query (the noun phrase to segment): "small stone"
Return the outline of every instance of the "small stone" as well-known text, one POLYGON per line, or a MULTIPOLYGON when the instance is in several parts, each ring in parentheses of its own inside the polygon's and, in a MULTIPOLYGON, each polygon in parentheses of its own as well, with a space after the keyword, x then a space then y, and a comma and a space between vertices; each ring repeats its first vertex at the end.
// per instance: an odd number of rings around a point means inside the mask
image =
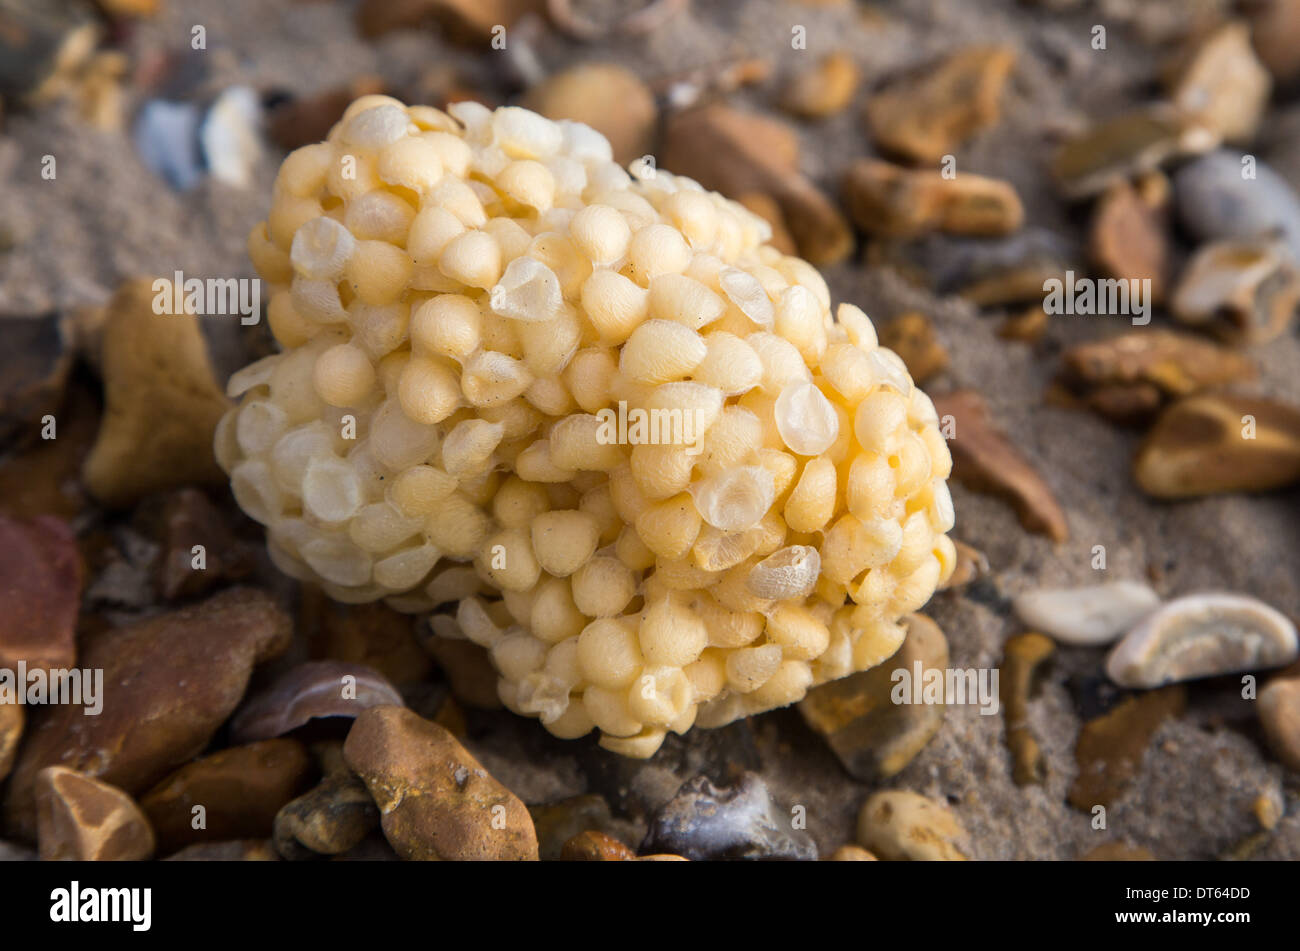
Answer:
POLYGON ((1202 394, 1177 401, 1162 413, 1139 449, 1134 462, 1134 475, 1142 490, 1155 498, 1174 499, 1222 493, 1267 491, 1292 484, 1300 478, 1300 410, 1268 400, 1223 394, 1202 394))
POLYGON ((394 30, 409 29, 436 22, 448 38, 465 45, 483 46, 494 38, 493 29, 500 27, 509 28, 526 13, 543 9, 540 0, 364 0, 357 6, 355 15, 358 31, 363 37, 374 38, 394 30))
POLYGON ((1219 143, 1217 137, 1201 127, 1190 124, 1175 110, 1166 106, 1155 106, 1123 114, 1094 126, 1065 144, 1053 159, 1052 170, 1063 192, 1070 198, 1085 198, 1103 192, 1116 183, 1134 178, 1159 167, 1175 157, 1207 151, 1219 143))
POLYGON ((161 99, 150 99, 143 104, 136 116, 132 130, 132 140, 140 159, 144 165, 176 191, 184 192, 193 189, 202 181, 205 171, 198 140, 198 132, 201 116, 200 108, 192 102, 172 102, 161 99))
POLYGON ((203 492, 185 487, 167 497, 160 515, 158 529, 159 549, 154 568, 155 583, 158 593, 167 600, 196 597, 206 593, 219 583, 240 580, 248 575, 253 565, 252 555, 230 529, 227 517, 216 508, 203 492))
POLYGON ((226 185, 240 189, 249 187, 255 169, 264 154, 260 131, 264 121, 260 97, 256 91, 247 86, 237 85, 223 90, 206 111, 198 130, 199 141, 207 174, 226 185))
POLYGON ((621 842, 606 834, 593 830, 589 830, 576 835, 564 844, 560 857, 563 861, 627 861, 636 859, 636 854, 621 842))
POLYGON ((286 614, 262 591, 232 588, 202 603, 116 629, 93 633, 84 638, 78 662, 83 669, 103 669, 102 713, 87 717, 80 705, 49 706, 34 714, 7 790, 5 813, 11 829, 30 838, 35 832, 33 789, 36 774, 47 765, 67 766, 136 794, 150 787, 170 771, 202 751, 242 698, 254 665, 276 657, 290 646, 291 624, 286 614))
MULTIPOLYGON (((144 279, 125 283, 115 295, 106 324, 103 349, 103 369, 106 410, 98 437, 84 468, 85 483, 92 494, 107 505, 127 506, 147 494, 187 484, 224 484, 224 477, 214 458, 213 439, 216 425, 230 403, 216 382, 195 314, 154 314, 152 281, 144 279)), ((166 281, 166 293, 171 295, 172 285, 166 281)))
POLYGON ((953 573, 942 587, 943 590, 962 588, 988 575, 990 566, 987 556, 981 551, 959 540, 954 539, 953 543, 957 554, 956 563, 953 573))
POLYGON ((1167 719, 1180 715, 1186 706, 1186 690, 1181 684, 1131 696, 1100 716, 1085 723, 1080 732, 1076 747, 1078 774, 1068 794, 1068 801, 1081 812, 1090 813, 1097 804, 1109 808, 1136 776, 1151 738, 1167 719))
POLYGON ((41 860, 110 861, 139 861, 149 858, 154 852, 155 838, 149 822, 131 797, 116 787, 61 766, 52 766, 41 771, 36 777, 35 790, 39 852, 41 860))
POLYGON ((1135 187, 1127 182, 1118 182, 1110 187, 1098 202, 1095 210, 1090 232, 1090 255, 1100 271, 1108 278, 1133 282, 1150 281, 1150 301, 1158 304, 1164 299, 1170 263, 1170 255, 1167 216, 1162 209, 1149 204, 1135 187))
POLYGON ((1279 678, 1271 681, 1260 691, 1258 702, 1258 713, 1264 733, 1274 754, 1291 770, 1300 771, 1300 678, 1279 678))
POLYGON ((336 661, 309 661, 293 667, 244 703, 230 722, 230 741, 240 744, 282 736, 317 718, 353 718, 366 708, 384 705, 403 705, 402 697, 390 683, 370 667, 336 661))
POLYGON ((310 654, 315 659, 328 659, 370 667, 397 687, 423 681, 432 669, 432 661, 421 647, 415 633, 416 620, 410 615, 401 613, 381 602, 350 605, 335 602, 314 586, 304 586, 300 603, 299 624, 308 633, 310 654))
POLYGON ((867 850, 859 846, 851 844, 846 844, 839 847, 830 857, 830 861, 878 861, 877 857, 867 850))
POLYGON ((933 399, 940 420, 951 414, 955 427, 954 438, 949 439, 954 478, 977 491, 984 491, 1004 497, 1016 508, 1021 523, 1027 530, 1044 534, 1058 542, 1066 540, 1069 533, 1064 513, 1050 489, 1019 451, 993 425, 983 398, 973 390, 963 390, 933 399))
POLYGON ((602 796, 594 794, 584 794, 548 803, 529 806, 528 810, 532 818, 538 842, 540 860, 547 861, 560 859, 566 842, 585 832, 592 831, 613 836, 615 830, 609 805, 602 796))
POLYGON ((944 59, 891 82, 867 100, 866 115, 875 141, 881 147, 922 165, 937 164, 976 134, 996 124, 1000 118, 1002 93, 1016 61, 1016 54, 1008 47, 973 46, 957 51, 944 59))
POLYGON ((947 806, 910 791, 891 790, 874 793, 864 804, 859 814, 857 832, 860 844, 884 860, 941 861, 965 861, 971 857, 969 838, 957 817, 947 806))
POLYGON ((1002 339, 1028 343, 1036 342, 1042 338, 1047 328, 1048 316, 1041 303, 1036 303, 1023 310, 1008 316, 998 328, 997 334, 1002 339))
POLYGON ((1284 814, 1285 806, 1282 800, 1280 789, 1275 788, 1256 797, 1251 806, 1251 812, 1262 829, 1269 831, 1275 828, 1284 814))
POLYGON ((0 703, 0 783, 6 778, 12 768, 22 734, 25 718, 22 706, 12 703, 0 703))
POLYGON ((1009 182, 965 172, 951 178, 936 170, 912 170, 875 159, 860 159, 851 166, 845 176, 844 191, 848 209, 855 223, 869 234, 890 237, 913 237, 935 231, 956 235, 994 237, 1006 235, 1018 229, 1024 221, 1024 209, 1014 187, 1009 182))
POLYGON ((624 166, 650 152, 658 114, 654 96, 644 82, 627 68, 611 63, 585 63, 554 74, 527 92, 521 105, 554 120, 564 119, 581 122, 599 131, 610 141, 615 161, 624 166))
POLYGON ((939 339, 929 318, 920 312, 909 312, 891 320, 881 328, 879 340, 881 345, 893 351, 902 358, 915 383, 920 384, 945 370, 949 363, 949 354, 939 339))
POLYGON ((787 124, 716 103, 680 112, 668 121, 664 135, 662 165, 730 198, 756 193, 768 195, 779 204, 787 226, 803 256, 816 266, 827 266, 844 259, 853 247, 852 231, 837 207, 798 170, 798 138, 787 124))
POLYGON ((327 776, 313 789, 283 806, 274 818, 273 839, 277 852, 286 859, 297 860, 318 858, 325 855, 340 855, 360 845, 379 825, 379 812, 364 783, 350 772, 346 771, 327 776))
POLYGON ((918 663, 922 671, 947 669, 949 658, 948 642, 939 627, 925 615, 913 614, 907 620, 907 632, 902 645, 890 659, 873 668, 813 688, 797 706, 806 723, 823 738, 852 777, 870 782, 888 779, 908 765, 930 741, 944 721, 943 704, 895 703, 892 698, 895 670, 905 670, 911 678, 918 663))
POLYGON ((1148 585, 1132 581, 1117 581, 1070 589, 1035 589, 1017 596, 1013 603, 1017 616, 1029 628, 1042 631, 1061 643, 1073 646, 1102 646, 1113 642, 1159 606, 1160 598, 1148 585))
POLYGON ((387 840, 405 860, 537 860, 538 843, 532 820, 522 802, 493 778, 447 730, 401 707, 373 707, 357 717, 343 750, 349 766, 365 781, 382 814, 381 825, 387 840))
POLYGON ((835 51, 828 54, 811 68, 802 72, 794 78, 781 100, 782 107, 795 115, 812 119, 821 119, 837 114, 849 105, 856 91, 861 75, 857 62, 845 51, 835 51))
POLYGON ((1252 37, 1257 54, 1278 83, 1289 85, 1300 78, 1300 0, 1266 0, 1251 6, 1252 37))
POLYGON ((1148 688, 1194 679, 1284 666, 1298 658, 1296 626, 1281 613, 1254 598, 1226 593, 1207 593, 1183 596, 1167 603, 1136 625, 1112 651, 1105 666, 1108 677, 1121 686, 1148 688))
POLYGON ((246 861, 278 861, 279 857, 269 840, 259 839, 248 839, 223 842, 201 843, 188 846, 167 857, 166 861, 214 861, 223 862, 246 861))
POLYGON ((1187 396, 1206 389, 1249 380, 1255 377, 1255 365, 1240 353, 1189 334, 1144 328, 1105 339, 1076 345, 1065 352, 1062 358, 1062 379, 1072 390, 1083 395, 1093 409, 1110 418, 1125 422, 1146 419, 1169 398, 1187 396))
POLYGON ((0 316, 0 337, 7 344, 0 356, 0 445, 11 447, 32 441, 40 432, 45 417, 55 415, 61 405, 73 355, 63 319, 56 313, 33 316, 0 316))
POLYGON ((1225 141, 1248 141, 1253 138, 1264 115, 1272 87, 1271 77, 1252 49, 1249 24, 1231 21, 1203 39, 1174 69, 1169 86, 1170 98, 1189 118, 1225 141))
POLYGON ((75 635, 82 590, 84 569, 73 532, 62 520, 51 516, 43 516, 27 521, 0 515, 0 669, 16 670, 19 663, 25 663, 29 669, 69 669, 75 665, 76 655, 75 635))
POLYGON ((1288 181, 1256 157, 1229 150, 1218 150, 1182 166, 1173 177, 1176 206, 1180 222, 1192 236, 1202 242, 1232 239, 1255 240, 1280 234, 1289 246, 1293 257, 1300 258, 1300 199, 1288 181))
POLYGON ((57 438, 39 441, 0 461, 0 512, 19 517, 52 515, 71 520, 81 514, 88 504, 81 478, 82 468, 98 429, 99 407, 88 386, 74 380, 69 386, 66 400, 56 415, 57 438))
POLYGON ((1248 345, 1268 342, 1286 333, 1293 321, 1300 301, 1300 274, 1285 246, 1273 240, 1227 240, 1213 243, 1201 248, 1186 265, 1171 303, 1172 314, 1182 323, 1207 329, 1233 344, 1248 345))
MULTIPOLYGON (((1025 264, 987 275, 961 288, 961 297, 978 307, 993 307, 1019 305, 1034 302, 1034 306, 1043 309, 1044 287, 1048 281, 1066 281, 1068 272, 1053 262, 1030 262, 1025 264)), ((1043 324, 1044 330, 1046 325, 1046 314, 1044 310, 1043 324)))
POLYGON ((1155 861, 1155 856, 1146 847, 1132 846, 1122 842, 1109 842, 1095 847, 1081 857, 1079 861, 1155 861))
POLYGON ((1042 784, 1046 769, 1045 759, 1037 741, 1030 731, 1028 705, 1042 667, 1055 653, 1055 644, 1042 634, 1031 632, 1012 637, 1006 642, 1000 680, 1000 691, 1006 730, 1006 740, 1013 757, 1013 778, 1018 785, 1042 784))
POLYGON ((485 648, 470 641, 438 636, 424 638, 424 643, 449 683, 453 696, 467 706, 478 709, 500 709, 501 705, 497 688, 499 676, 485 648))
POLYGON ((311 763, 304 745, 293 739, 279 739, 229 748, 188 763, 140 797, 140 804, 157 833, 160 851, 169 853, 189 844, 239 838, 261 838, 271 835, 275 816, 283 806, 303 791, 310 781, 311 763), (205 825, 195 829, 195 808, 201 806, 205 825))
POLYGON ((639 851, 643 853, 667 852, 694 861, 714 859, 775 860, 817 860, 817 845, 806 831, 792 829, 790 813, 781 809, 773 800, 764 781, 755 773, 745 772, 734 786, 718 788, 706 777, 701 775, 685 783, 651 820, 649 832, 639 851))

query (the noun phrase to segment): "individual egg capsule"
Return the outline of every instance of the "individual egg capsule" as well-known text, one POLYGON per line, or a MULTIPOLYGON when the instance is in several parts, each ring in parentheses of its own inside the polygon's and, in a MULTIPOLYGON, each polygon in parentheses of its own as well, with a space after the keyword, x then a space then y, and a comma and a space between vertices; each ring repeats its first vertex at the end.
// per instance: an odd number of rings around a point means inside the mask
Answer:
POLYGON ((753 704, 756 711, 763 711, 792 704, 804 698, 813 681, 811 669, 806 661, 799 659, 787 659, 782 662, 774 673, 764 683, 749 694, 746 699, 753 704))
POLYGON ((782 660, 782 648, 774 644, 764 644, 759 646, 738 648, 728 653, 725 665, 728 687, 738 693, 746 694, 758 689, 777 672, 782 660))
POLYGON ((589 621, 576 606, 569 583, 564 578, 546 577, 538 583, 532 603, 529 619, 529 628, 535 636, 549 643, 572 640, 576 664, 576 639, 589 621))
POLYGON ((438 508, 425 519, 423 530, 427 539, 450 557, 466 559, 477 554, 490 529, 489 518, 473 503, 458 492, 446 498, 438 508))
POLYGON ((710 593, 704 592, 696 595, 691 602, 691 607, 704 623, 708 633, 710 647, 714 648, 731 649, 752 644, 761 636, 765 623, 764 615, 758 611, 735 610, 724 605, 710 593))
POLYGON ((777 398, 773 410, 775 424, 783 442, 791 451, 799 455, 816 456, 826 452, 840 435, 839 419, 834 407, 817 386, 810 382, 794 382, 783 388, 777 398))
POLYGON ((692 371, 691 376, 695 381, 715 387, 728 397, 745 393, 760 384, 763 373, 763 365, 758 356, 746 341, 733 334, 721 331, 715 331, 705 335, 706 352, 704 358, 692 371))
POLYGON ((502 353, 491 350, 480 350, 467 361, 461 374, 460 387, 466 399, 472 406, 483 407, 505 402, 521 395, 533 381, 534 377, 521 361, 502 353))
POLYGON ((577 647, 577 661, 579 669, 588 683, 609 690, 617 690, 630 685, 644 664, 637 633, 630 620, 625 618, 598 618, 587 625, 580 634, 577 647))
POLYGON ((456 479, 465 479, 485 473, 490 466, 493 453, 502 439, 503 426, 485 420, 469 418, 458 422, 448 433, 441 446, 443 470, 456 479))
POLYGON ((654 278, 664 274, 683 272, 691 261, 692 253, 681 233, 677 229, 665 224, 650 224, 635 231, 630 242, 628 251, 629 271, 638 284, 646 288, 654 278))
POLYGON ((330 347, 317 359, 313 371, 313 384, 318 395, 331 406, 348 407, 357 405, 371 395, 375 385, 375 371, 366 353, 353 344, 345 343, 330 347))
POLYGON ((631 468, 636 485, 648 500, 663 499, 677 494, 689 488, 696 456, 689 452, 687 445, 671 444, 664 445, 641 443, 633 446, 630 456, 631 468))
POLYGON ((412 315, 410 325, 410 336, 413 349, 417 354, 447 357, 463 363, 479 348, 482 321, 478 305, 466 296, 454 294, 440 294, 423 303, 412 315))
POLYGON ((553 463, 562 468, 572 470, 611 471, 625 465, 627 461, 624 448, 618 444, 616 428, 608 419, 588 414, 572 414, 562 419, 553 426, 550 432, 550 456, 553 463))
POLYGON ((529 535, 521 529, 505 529, 494 534, 485 539, 477 560, 492 582, 499 588, 519 591, 531 589, 538 581, 541 569, 532 549, 529 535))
POLYGON ((601 269, 593 272, 582 285, 580 299, 583 311, 595 330, 601 342, 610 345, 619 345, 625 342, 632 333, 648 316, 648 291, 623 275, 613 271, 601 269))
MULTIPOLYGON (((831 580, 841 584, 848 584, 866 569, 888 565, 900 552, 904 538, 903 526, 891 519, 874 519, 863 522, 851 514, 846 514, 837 520, 826 533, 821 549, 822 570, 831 580)), ((929 528, 922 520, 928 534, 929 528)))
POLYGON ((691 496, 687 493, 680 494, 648 505, 635 519, 636 532, 645 546, 659 558, 670 559, 681 558, 690 550, 698 535, 702 522, 691 496))
POLYGON ((895 392, 882 388, 868 395, 857 407, 854 417, 854 428, 859 444, 866 450, 888 456, 897 450, 898 444, 906 428, 906 401, 895 392))
POLYGON ((604 555, 597 555, 588 560, 574 572, 571 579, 572 595, 575 606, 584 615, 595 618, 618 616, 623 612, 636 594, 637 580, 632 570, 617 558, 604 555))
POLYGON ((650 283, 648 300, 649 314, 652 318, 676 323, 694 331, 698 331, 720 318, 726 310, 726 305, 720 296, 702 282, 681 274, 674 273, 658 276, 650 283))
POLYGON ((589 347, 577 351, 563 371, 562 378, 573 398, 585 412, 594 414, 609 406, 611 380, 619 368, 613 352, 605 348, 589 347))
POLYGON ((367 304, 380 305, 393 303, 404 294, 410 284, 414 265, 412 260, 405 250, 385 241, 357 241, 355 248, 347 259, 344 275, 356 296, 367 304))
POLYGON ((502 274, 501 252, 497 242, 487 233, 473 229, 453 237, 442 251, 438 259, 438 267, 442 274, 465 285, 486 290, 497 284, 502 274))
POLYGON ((455 477, 442 469, 428 465, 417 465, 398 473, 389 489, 389 498, 400 511, 413 518, 422 518, 433 513, 441 502, 456 490, 457 483, 455 477))
POLYGON ((825 623, 818 619, 809 609, 795 603, 785 602, 778 605, 767 618, 765 633, 767 642, 781 646, 785 659, 812 660, 825 651, 829 643, 829 631, 825 623))
POLYGON ((648 664, 682 667, 696 660, 708 644, 708 633, 699 617, 684 603, 674 597, 663 597, 645 606, 639 617, 640 624, 638 634, 642 654, 648 664))
POLYGON ((406 363, 400 374, 398 385, 398 397, 403 413, 414 422, 432 426, 449 417, 461 404, 461 384, 454 370, 440 359, 413 358, 406 363))
POLYGON ((707 345, 700 335, 688 327, 670 320, 652 319, 639 325, 631 334, 624 345, 620 355, 619 371, 636 383, 655 385, 684 379, 702 362, 707 353, 707 345))
POLYGON ((357 240, 379 240, 402 248, 406 246, 411 225, 416 213, 412 205, 398 195, 387 191, 375 191, 367 194, 349 203, 344 211, 343 224, 357 240))
POLYGON ((665 665, 645 666, 628 691, 628 708, 630 714, 645 723, 667 726, 677 720, 694 702, 693 688, 690 681, 679 667, 665 665))
POLYGON ((606 205, 588 204, 578 211, 570 222, 569 233, 575 245, 597 267, 608 267, 615 264, 626 255, 631 236, 627 221, 619 211, 606 205))
POLYGON ((532 549, 543 570, 556 577, 567 577, 580 568, 595 552, 599 537, 599 524, 593 516, 578 510, 562 510, 543 513, 534 519, 531 529, 532 549))

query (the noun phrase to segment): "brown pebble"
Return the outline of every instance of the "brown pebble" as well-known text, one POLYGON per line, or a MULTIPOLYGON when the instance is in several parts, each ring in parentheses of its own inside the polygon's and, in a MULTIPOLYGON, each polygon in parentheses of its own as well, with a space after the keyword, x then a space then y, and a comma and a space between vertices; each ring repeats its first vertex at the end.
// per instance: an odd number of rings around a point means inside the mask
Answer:
POLYGON ((1091 258, 1105 277, 1130 282, 1150 281, 1150 303, 1159 304, 1165 297, 1170 257, 1167 215, 1164 209, 1151 207, 1142 197, 1137 188, 1127 182, 1117 182, 1108 189, 1098 202, 1093 217, 1089 239, 1091 258))
POLYGON ((1089 814, 1097 804, 1109 808, 1125 791, 1136 777, 1146 750, 1153 736, 1168 718, 1179 716, 1186 707, 1186 690, 1181 683, 1131 696, 1105 713, 1083 725, 1076 746, 1076 757, 1079 772, 1068 794, 1068 800, 1077 809, 1089 814))
POLYGON ((6 342, 0 357, 0 444, 11 448, 38 439, 45 416, 55 414, 62 403, 73 355, 66 321, 57 312, 23 317, 0 315, 0 338, 6 342))
POLYGON ((556 73, 528 91, 520 105, 553 119, 566 119, 584 123, 602 133, 610 141, 615 161, 624 166, 650 151, 658 115, 654 97, 643 81, 628 69, 613 63, 585 63, 556 73))
POLYGON ((902 358, 915 383, 921 384, 946 369, 949 363, 948 352, 939 339, 929 318, 920 312, 909 312, 893 319, 884 324, 880 330, 879 341, 881 345, 893 351, 902 358))
POLYGON ((1034 631, 1012 637, 1005 644, 1000 684, 1007 743, 1012 755, 1014 780, 1018 785, 1041 784, 1045 778, 1046 761, 1038 742, 1030 730, 1028 705, 1042 667, 1055 653, 1055 643, 1049 638, 1034 631))
POLYGON ((777 202, 802 256, 817 266, 827 266, 845 258, 852 249, 853 237, 847 222, 833 203, 798 171, 798 138, 788 126, 772 119, 740 111, 718 103, 684 111, 668 120, 664 135, 663 165, 731 198, 756 192, 768 195, 777 202))
POLYGON ((847 107, 852 100, 860 80, 860 69, 852 56, 843 51, 834 51, 821 58, 814 66, 798 74, 790 84, 781 99, 781 107, 794 114, 805 118, 820 119, 835 115, 847 107))
POLYGON ((57 438, 39 441, 0 461, 0 512, 19 517, 51 515, 71 520, 83 511, 88 503, 81 477, 82 468, 98 430, 100 411, 95 397, 87 384, 75 380, 69 384, 65 401, 55 414, 55 433, 57 438))
POLYGON ((328 775, 313 789, 283 806, 274 818, 273 840, 280 855, 287 859, 306 859, 345 853, 359 845, 379 824, 379 813, 364 783, 349 771, 328 775))
POLYGON ((194 606, 84 637, 79 667, 103 670, 102 713, 86 717, 81 706, 68 704, 47 707, 33 714, 7 792, 5 812, 10 828, 27 838, 35 835, 33 788, 36 774, 47 765, 65 765, 135 794, 149 788, 171 770, 200 753, 241 700, 254 665, 270 660, 286 650, 292 637, 290 619, 266 594, 236 587, 194 606))
POLYGON ((140 804, 156 830, 160 851, 171 852, 190 844, 241 838, 263 838, 271 835, 274 820, 281 807, 301 793, 310 781, 311 763, 305 747, 296 740, 283 738, 225 749, 193 761, 160 782, 140 798, 140 804))
POLYGON ((1300 273, 1285 246, 1271 239, 1218 241, 1202 247, 1185 267, 1170 304, 1174 317, 1184 324, 1206 330, 1235 345, 1250 345, 1268 342, 1286 333, 1293 322, 1300 302, 1300 273))
POLYGON ((941 422, 951 414, 955 426, 954 437, 948 440, 953 459, 953 477, 976 491, 985 491, 1006 498, 1015 508, 1022 524, 1027 530, 1043 534, 1058 542, 1065 541, 1069 534, 1064 512, 1048 486, 1025 458, 993 424, 983 398, 972 390, 962 390, 933 399, 941 422))
POLYGON ((306 662, 290 669, 245 702, 230 721, 230 741, 239 744, 269 739, 289 733, 316 718, 353 718, 362 710, 372 706, 395 704, 402 705, 401 695, 390 683, 370 667, 327 660, 306 662))
POLYGON ((1251 17, 1253 42, 1258 55, 1277 82, 1288 85, 1300 78, 1300 0, 1266 0, 1250 6, 1248 11, 1251 17))
POLYGON ((1245 22, 1229 22, 1208 35, 1175 63, 1170 71, 1168 86, 1170 99, 1192 120, 1227 142, 1249 142, 1256 134, 1268 103, 1272 85, 1269 73, 1252 48, 1250 27, 1245 22))
POLYGON ((1187 121, 1178 111, 1166 105, 1156 105, 1121 114, 1091 127, 1062 146, 1053 160, 1052 171, 1063 192, 1070 198, 1082 198, 1101 193, 1117 182, 1128 180, 1155 169, 1176 156, 1195 154, 1213 148, 1219 140, 1214 134, 1187 121))
POLYGON ((76 657, 75 633, 82 591, 84 569, 73 532, 63 520, 50 516, 40 516, 29 521, 0 515, 0 669, 16 670, 19 663, 25 663, 29 669, 67 669, 74 666, 76 657))
POLYGON ((328 659, 369 666, 397 686, 423 681, 432 669, 432 661, 420 646, 415 634, 416 621, 411 615, 398 612, 382 602, 351 605, 335 602, 314 586, 303 586, 299 611, 299 625, 307 636, 310 655, 315 659, 328 659))
POLYGON ((839 847, 830 857, 829 861, 878 861, 877 857, 868 850, 854 844, 846 844, 839 847))
POLYGON ((961 173, 951 178, 937 170, 912 170, 875 159, 860 159, 851 165, 844 178, 844 191, 847 207, 854 222, 868 234, 891 237, 914 237, 935 231, 965 236, 1002 236, 1018 230, 1024 219, 1024 210, 1015 188, 1008 182, 970 173, 961 173))
POLYGON ((797 706, 807 725, 823 738, 847 771, 854 777, 868 782, 891 778, 909 764, 931 740, 944 720, 943 704, 894 703, 892 695, 896 688, 895 671, 902 669, 913 677, 915 665, 920 663, 922 671, 947 669, 949 658, 948 643, 940 627, 924 615, 914 614, 907 619, 907 632, 902 645, 890 659, 875 667, 813 688, 797 706))
POLYGON ((910 791, 892 790, 874 793, 864 804, 859 814, 857 834, 860 845, 885 860, 942 861, 964 861, 970 858, 970 844, 968 835, 955 814, 945 805, 910 791))
POLYGON ((633 860, 637 857, 633 851, 617 839, 596 830, 585 830, 564 843, 560 857, 563 861, 624 861, 633 860))
POLYGON ((1258 700, 1258 713, 1261 726, 1271 749, 1280 761, 1293 771, 1300 771, 1300 679, 1290 678, 1274 678, 1261 690, 1258 700))
POLYGON ((1016 61, 1015 52, 1008 47, 973 46, 958 51, 945 58, 892 81, 867 100, 866 115, 874 139, 879 146, 919 164, 936 164, 979 132, 997 123, 1000 117, 1002 93, 1016 61))
POLYGON ((615 830, 608 802, 601 796, 593 793, 574 796, 552 802, 532 805, 528 809, 533 821, 538 842, 540 858, 544 861, 560 859, 564 844, 584 831, 596 831, 613 836, 615 830))
POLYGON ((12 703, 0 703, 0 782, 7 778, 15 760, 19 742, 22 736, 25 717, 22 706, 12 703))
POLYGON ((203 492, 189 487, 168 495, 163 505, 157 528, 159 549, 154 568, 155 585, 161 597, 167 600, 196 597, 206 593, 220 583, 242 580, 253 568, 253 555, 231 531, 228 517, 216 508, 203 492))
POLYGON ((1044 285, 1050 280, 1064 281, 1067 275, 1065 270, 1055 263, 1045 262, 1033 262, 1005 269, 979 278, 961 288, 961 296, 978 307, 988 307, 1018 305, 1034 302, 1037 307, 1042 308, 1044 300, 1044 285))
MULTIPOLYGON (((213 439, 216 425, 230 404, 220 386, 216 383, 197 315, 154 313, 155 292, 150 279, 129 280, 118 289, 110 305, 104 334, 103 357, 105 412, 98 436, 85 465, 84 481, 91 494, 110 507, 126 506, 151 493, 187 484, 225 484, 225 479, 214 458, 213 439)), ((166 281, 168 299, 173 285, 166 281)))
POLYGON ((1048 315, 1041 303, 1036 303, 1023 310, 1008 316, 1000 325, 997 331, 998 336, 1003 339, 1027 343, 1032 343, 1042 339, 1047 327, 1048 315))
POLYGON ((1155 498, 1185 498, 1224 493, 1268 491, 1300 480, 1300 410, 1268 400, 1224 394, 1201 394, 1175 402, 1162 413, 1138 451, 1134 463, 1134 475, 1142 490, 1155 498))
POLYGON ((470 641, 436 636, 425 638, 423 642, 450 685, 452 694, 468 707, 479 709, 501 709, 497 688, 499 676, 486 649, 470 641))
POLYGON ((155 837, 148 820, 128 794, 109 784, 60 766, 50 766, 36 775, 35 792, 38 850, 41 860, 109 861, 137 861, 149 858, 154 853, 155 837))
POLYGON ((1095 847, 1080 857, 1080 861, 1154 861, 1155 857, 1148 848, 1137 846, 1132 846, 1122 842, 1109 842, 1095 847))
POLYGON ((356 720, 343 748, 349 766, 365 781, 380 810, 383 832, 398 854, 409 860, 537 860, 538 844, 532 820, 522 802, 487 773, 480 763, 445 729, 401 707, 378 707, 365 710, 356 720))
POLYGON ((1271 790, 1270 792, 1261 794, 1254 799, 1251 806, 1251 813, 1263 830, 1270 831, 1274 829, 1284 814, 1284 804, 1278 790, 1271 790))

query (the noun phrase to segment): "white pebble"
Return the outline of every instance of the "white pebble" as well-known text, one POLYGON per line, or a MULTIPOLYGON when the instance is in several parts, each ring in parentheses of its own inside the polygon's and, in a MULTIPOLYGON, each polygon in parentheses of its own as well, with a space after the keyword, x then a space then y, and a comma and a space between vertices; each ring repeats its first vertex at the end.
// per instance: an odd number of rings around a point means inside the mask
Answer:
POLYGON ((1095 646, 1109 644, 1157 608, 1161 602, 1159 596, 1147 585, 1132 581, 1117 581, 1104 584, 1070 589, 1040 589, 1027 592, 1017 597, 1013 604, 1017 616, 1029 628, 1044 633, 1065 644, 1081 646, 1095 646))

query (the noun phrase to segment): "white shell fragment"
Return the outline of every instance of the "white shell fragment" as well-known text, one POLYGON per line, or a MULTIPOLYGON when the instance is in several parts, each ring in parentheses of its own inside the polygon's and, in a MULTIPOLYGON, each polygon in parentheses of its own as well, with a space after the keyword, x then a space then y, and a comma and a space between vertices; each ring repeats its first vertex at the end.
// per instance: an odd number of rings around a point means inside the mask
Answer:
POLYGON ((1078 646, 1097 646, 1111 643, 1158 607, 1160 603, 1160 597, 1147 585, 1131 581, 1117 581, 1103 584, 1070 589, 1037 589, 1018 596, 1013 604, 1017 616, 1028 627, 1048 635, 1061 643, 1078 646))
POLYGON ((1250 670, 1284 666, 1297 658, 1297 632, 1294 624, 1281 613, 1254 598, 1227 593, 1204 593, 1181 597, 1164 605, 1132 629, 1110 654, 1106 666, 1107 675, 1118 684, 1129 687, 1154 688, 1169 683, 1250 670))

